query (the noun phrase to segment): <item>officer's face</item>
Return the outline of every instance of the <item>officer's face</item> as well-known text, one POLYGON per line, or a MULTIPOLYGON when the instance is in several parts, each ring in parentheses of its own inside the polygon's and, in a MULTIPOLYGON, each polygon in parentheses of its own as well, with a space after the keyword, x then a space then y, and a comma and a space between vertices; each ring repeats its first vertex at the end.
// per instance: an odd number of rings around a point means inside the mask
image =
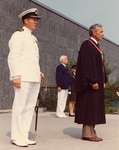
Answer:
POLYGON ((101 27, 96 27, 95 31, 93 32, 94 38, 98 41, 102 40, 104 36, 104 29, 101 27))
POLYGON ((38 25, 38 21, 39 22, 37 18, 27 18, 29 19, 25 19, 24 23, 29 29, 33 31, 37 29, 38 25))

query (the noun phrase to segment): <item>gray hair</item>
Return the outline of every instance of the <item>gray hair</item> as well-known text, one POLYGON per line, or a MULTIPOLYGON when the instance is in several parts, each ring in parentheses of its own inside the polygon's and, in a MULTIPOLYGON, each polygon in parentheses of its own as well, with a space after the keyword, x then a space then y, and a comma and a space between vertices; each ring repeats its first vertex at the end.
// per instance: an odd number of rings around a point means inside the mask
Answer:
POLYGON ((92 36, 93 34, 93 33, 97 27, 103 28, 101 27, 104 27, 100 24, 95 24, 91 26, 90 25, 89 31, 89 35, 92 36))
POLYGON ((59 60, 61 64, 66 57, 67 59, 67 56, 65 55, 61 55, 59 59, 59 60))

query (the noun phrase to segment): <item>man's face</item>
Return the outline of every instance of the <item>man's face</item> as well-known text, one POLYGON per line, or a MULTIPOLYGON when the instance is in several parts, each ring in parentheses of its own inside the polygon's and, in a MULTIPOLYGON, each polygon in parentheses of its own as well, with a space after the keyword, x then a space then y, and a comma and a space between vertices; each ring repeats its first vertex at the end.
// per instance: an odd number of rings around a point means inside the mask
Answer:
POLYGON ((63 61, 63 62, 66 66, 68 63, 68 57, 65 57, 63 61))
POLYGON ((39 22, 37 18, 28 18, 24 20, 24 24, 31 30, 33 31, 37 29, 38 25, 39 22))
POLYGON ((96 28, 93 33, 94 38, 98 41, 102 40, 104 36, 104 31, 103 27, 96 27, 96 28))

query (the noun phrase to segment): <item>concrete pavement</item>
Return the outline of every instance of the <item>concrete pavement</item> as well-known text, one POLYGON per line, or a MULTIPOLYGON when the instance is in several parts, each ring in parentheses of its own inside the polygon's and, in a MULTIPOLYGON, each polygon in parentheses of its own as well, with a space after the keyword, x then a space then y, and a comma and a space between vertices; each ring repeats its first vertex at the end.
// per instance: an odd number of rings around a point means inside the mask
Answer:
MULTIPOLYGON (((15 146, 10 143, 10 129, 11 113, 0 113, 0 150, 19 150, 23 149, 27 150, 119 150, 119 115, 106 115, 107 120, 107 124, 105 125, 100 125, 96 127, 97 132, 100 137, 104 138, 104 141, 96 143, 94 142, 83 141, 79 138, 81 138, 81 125, 78 125, 74 123, 74 118, 56 118, 55 113, 53 112, 46 112, 42 113, 39 113, 38 128, 37 136, 36 141, 37 139, 37 145, 33 146, 29 146, 28 148, 22 148, 15 146)), ((33 122, 31 130, 30 137, 34 138, 34 119, 33 122)))

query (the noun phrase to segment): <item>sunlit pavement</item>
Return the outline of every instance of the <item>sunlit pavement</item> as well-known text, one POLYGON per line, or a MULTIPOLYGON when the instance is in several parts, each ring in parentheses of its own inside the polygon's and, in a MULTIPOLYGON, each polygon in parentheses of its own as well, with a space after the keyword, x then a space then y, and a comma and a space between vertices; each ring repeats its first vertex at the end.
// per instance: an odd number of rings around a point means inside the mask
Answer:
POLYGON ((46 112, 42 113, 39 113, 37 135, 35 134, 34 129, 34 118, 30 134, 30 138, 36 138, 37 144, 38 145, 30 146, 27 148, 23 148, 15 146, 10 143, 10 128, 11 122, 10 124, 11 118, 11 113, 0 113, 0 150, 19 150, 23 149, 34 150, 119 150, 119 115, 106 115, 107 121, 108 122, 104 125, 98 125, 96 128, 98 135, 104 139, 102 142, 90 142, 81 140, 81 125, 75 124, 74 122, 74 118, 66 117, 68 118, 58 118, 56 117, 54 112, 46 112))

